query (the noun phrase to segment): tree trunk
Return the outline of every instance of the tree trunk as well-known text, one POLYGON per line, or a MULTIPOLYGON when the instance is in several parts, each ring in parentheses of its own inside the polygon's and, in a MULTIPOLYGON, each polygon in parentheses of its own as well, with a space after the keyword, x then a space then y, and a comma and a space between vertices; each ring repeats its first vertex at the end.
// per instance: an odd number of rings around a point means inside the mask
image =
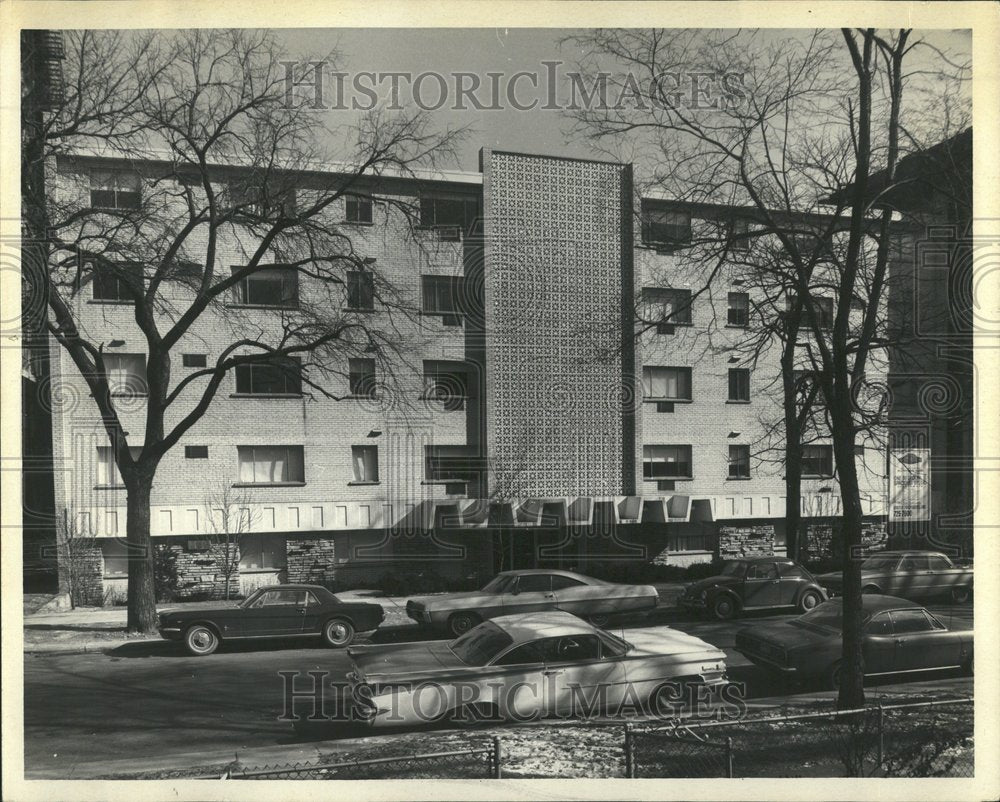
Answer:
POLYGON ((849 396, 836 399, 830 408, 834 451, 836 460, 843 511, 842 520, 843 620, 842 643, 842 663, 838 696, 838 709, 853 709, 863 707, 865 702, 862 644, 861 552, 862 512, 855 456, 853 422, 849 396))
POLYGON ((153 476, 136 475, 128 484, 126 533, 129 558, 128 566, 127 627, 130 632, 155 633, 157 625, 155 594, 153 551, 150 532, 150 502, 153 476))
POLYGON ((785 525, 787 557, 794 560, 800 560, 802 549, 801 536, 801 437, 794 384, 789 371, 785 370, 784 402, 785 436, 784 461, 786 498, 785 509, 785 525))

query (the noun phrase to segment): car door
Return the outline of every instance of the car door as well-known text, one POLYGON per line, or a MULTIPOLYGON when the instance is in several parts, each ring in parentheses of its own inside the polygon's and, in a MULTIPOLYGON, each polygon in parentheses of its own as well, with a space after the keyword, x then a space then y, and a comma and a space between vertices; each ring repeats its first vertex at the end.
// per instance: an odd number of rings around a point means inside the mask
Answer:
POLYGON ((780 580, 775 562, 755 562, 749 564, 744 581, 744 607, 765 607, 778 606, 780 602, 780 580))
POLYGON ((551 586, 556 602, 556 608, 580 616, 602 612, 598 608, 603 606, 603 601, 597 594, 590 592, 593 587, 571 577, 560 575, 551 575, 551 586))
POLYGON ((897 595, 910 599, 923 598, 931 593, 929 586, 931 582, 931 577, 927 557, 923 555, 908 555, 903 557, 896 572, 891 578, 890 589, 886 592, 890 595, 897 595))
POLYGON ((301 631, 304 633, 319 633, 324 622, 330 612, 330 608, 321 604, 314 594, 310 591, 304 591, 304 605, 298 609, 301 616, 301 631))
POLYGON ((498 702, 504 715, 513 720, 524 721, 540 717, 548 714, 547 700, 545 696, 546 680, 544 658, 535 643, 525 643, 511 649, 494 661, 492 665, 503 668, 502 680, 494 684, 498 691, 498 702))
POLYGON ((959 655, 960 645, 958 636, 948 631, 942 624, 922 609, 891 611, 895 645, 894 671, 905 671, 953 666, 960 663, 959 655))
POLYGON ((250 637, 292 635, 302 632, 303 613, 299 611, 305 608, 305 591, 290 589, 277 589, 263 592, 245 611, 243 618, 243 635, 250 637))
POLYGON ((863 637, 863 655, 866 674, 888 673, 894 671, 895 661, 896 638, 894 634, 892 621, 888 612, 881 612, 872 616, 865 627, 863 637))
POLYGON ((625 671, 623 662, 612 655, 603 659, 601 642, 596 634, 573 634, 541 640, 539 646, 545 660, 543 673, 548 711, 553 715, 564 717, 589 715, 617 705, 621 698, 625 682, 625 671))
POLYGON ((778 563, 780 578, 778 605, 791 606, 797 603, 801 590, 811 581, 804 570, 795 563, 778 563))
POLYGON ((522 574, 517 577, 517 582, 512 591, 503 597, 504 613, 523 613, 555 609, 557 601, 551 587, 551 576, 547 574, 522 574))
POLYGON ((933 595, 942 595, 951 591, 958 583, 961 571, 954 567, 948 559, 939 555, 929 555, 927 559, 930 579, 928 583, 929 593, 933 595))

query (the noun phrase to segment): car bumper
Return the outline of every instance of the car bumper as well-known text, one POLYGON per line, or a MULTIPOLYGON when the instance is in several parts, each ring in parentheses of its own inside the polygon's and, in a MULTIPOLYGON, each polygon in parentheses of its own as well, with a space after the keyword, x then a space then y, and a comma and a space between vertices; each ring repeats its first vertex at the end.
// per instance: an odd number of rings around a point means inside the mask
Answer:
POLYGON ((406 612, 408 617, 419 624, 424 625, 428 625, 432 623, 431 614, 425 610, 414 610, 408 608, 406 612))
POLYGON ((800 673, 797 667, 787 665, 771 658, 765 657, 757 653, 737 648, 736 650, 754 664, 765 668, 779 672, 787 676, 791 676, 800 673))

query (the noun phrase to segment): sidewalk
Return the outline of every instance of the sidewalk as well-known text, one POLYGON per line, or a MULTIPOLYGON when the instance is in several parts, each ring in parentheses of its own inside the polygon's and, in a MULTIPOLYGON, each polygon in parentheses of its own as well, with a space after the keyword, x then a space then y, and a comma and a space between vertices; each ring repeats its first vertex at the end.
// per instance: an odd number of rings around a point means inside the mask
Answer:
MULTIPOLYGON (((159 636, 131 635, 125 631, 127 613, 125 607, 81 607, 71 610, 48 612, 32 612, 26 608, 24 614, 24 653, 85 653, 104 652, 126 643, 160 641, 159 636)), ((381 604, 386 614, 380 629, 416 628, 416 624, 406 616, 405 607, 408 596, 380 596, 376 590, 354 590, 336 594, 343 600, 363 601, 381 604)), ((661 598, 660 611, 675 607, 676 598, 683 587, 683 583, 658 583, 657 587, 661 598)), ((192 608, 213 608, 227 603, 202 601, 168 603, 157 605, 157 610, 192 608)))

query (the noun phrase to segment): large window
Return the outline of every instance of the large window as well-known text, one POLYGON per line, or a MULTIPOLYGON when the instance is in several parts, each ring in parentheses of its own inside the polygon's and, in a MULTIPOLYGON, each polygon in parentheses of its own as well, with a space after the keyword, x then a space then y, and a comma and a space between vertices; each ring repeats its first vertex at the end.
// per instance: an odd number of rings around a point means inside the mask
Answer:
POLYGON ((468 369, 464 363, 441 361, 424 360, 424 398, 441 401, 447 411, 463 409, 465 400, 469 394, 469 384, 468 369))
POLYGON ((685 367, 643 367, 643 387, 644 397, 649 400, 661 400, 682 401, 691 400, 692 396, 691 387, 691 368, 685 367))
POLYGON ((803 477, 824 478, 831 477, 833 473, 833 464, 832 445, 804 445, 802 455, 802 473, 803 477))
POLYGON ((727 313, 727 325, 741 327, 746 327, 749 322, 749 295, 744 292, 728 292, 727 313))
POLYGON ((463 282, 460 277, 444 276, 434 276, 424 275, 421 280, 422 288, 422 311, 427 314, 440 314, 446 316, 457 316, 463 313, 462 302, 463 282))
POLYGON ((479 207, 478 200, 474 198, 456 198, 424 197, 420 200, 420 223, 421 227, 434 229, 439 239, 450 241, 457 241, 473 232, 476 221, 479 216, 479 207))
POLYGON ((477 480, 482 471, 482 457, 471 451, 468 446, 425 446, 425 480, 433 482, 473 482, 477 480))
POLYGON ((366 358, 350 358, 349 363, 349 391, 351 395, 357 397, 374 398, 376 394, 376 368, 374 359, 366 358))
POLYGON ((304 483, 303 446, 238 446, 239 483, 262 485, 299 484, 304 483))
POLYGON ((728 478, 733 479, 742 479, 750 477, 750 449, 748 445, 729 445, 728 478))
POLYGON ((374 309, 374 277, 370 272, 362 271, 347 271, 347 308, 356 311, 370 311, 374 309))
POLYGON ((246 180, 230 182, 228 189, 230 202, 236 214, 251 217, 294 216, 296 209, 295 189, 289 186, 285 186, 273 181, 269 183, 250 178, 246 180))
POLYGON ((379 483, 378 446, 368 445, 354 445, 352 449, 352 459, 353 481, 360 483, 379 483))
POLYGON ((240 561, 239 566, 241 571, 278 569, 286 567, 286 558, 285 537, 263 534, 243 534, 239 540, 240 561))
POLYGON ((373 203, 371 198, 359 197, 347 197, 345 204, 345 220, 350 223, 369 225, 373 222, 373 203))
POLYGON ((642 208, 642 240, 644 244, 665 248, 679 247, 691 243, 691 216, 688 212, 659 206, 653 203, 643 201, 642 208))
POLYGON ((297 357, 283 358, 279 363, 265 363, 240 365, 236 366, 236 393, 243 395, 301 395, 301 362, 297 357))
POLYGON ((125 170, 104 170, 96 169, 91 171, 90 178, 90 207, 97 209, 130 210, 138 209, 141 203, 140 180, 138 173, 125 170))
POLYGON ((691 307, 692 299, 690 290, 666 288, 643 288, 642 297, 645 308, 644 314, 648 321, 672 325, 687 325, 692 323, 691 307))
MULTIPOLYGON (((123 487, 123 481, 115 460, 111 446, 97 446, 96 484, 101 487, 123 487)), ((141 447, 128 447, 133 460, 137 460, 141 452, 141 447)))
POLYGON ((141 263, 126 262, 113 265, 93 263, 92 299, 96 301, 115 302, 134 302, 134 296, 143 290, 143 271, 141 263))
MULTIPOLYGON (((834 315, 833 299, 829 297, 819 296, 815 296, 810 299, 817 316, 818 328, 826 330, 832 328, 834 315)), ((797 296, 793 293, 789 293, 786 299, 786 310, 792 313, 797 305, 797 296)))
MULTIPOLYGON (((291 268, 276 267, 260 269, 239 281, 235 286, 235 303, 239 305, 295 308, 299 305, 298 284, 299 272, 291 268)), ((234 273, 244 269, 240 267, 231 268, 234 273)))
POLYGON ((734 402, 750 402, 750 369, 736 368, 728 370, 728 400, 734 402))
POLYGON ((103 357, 110 390, 113 395, 134 396, 147 394, 146 360, 144 354, 105 354, 103 357))
POLYGON ((728 232, 728 239, 729 249, 734 252, 745 252, 750 250, 750 221, 744 217, 734 217, 729 221, 728 232))
POLYGON ((693 476, 692 470, 691 445, 648 445, 643 447, 643 475, 645 479, 660 479, 689 478, 693 476))

